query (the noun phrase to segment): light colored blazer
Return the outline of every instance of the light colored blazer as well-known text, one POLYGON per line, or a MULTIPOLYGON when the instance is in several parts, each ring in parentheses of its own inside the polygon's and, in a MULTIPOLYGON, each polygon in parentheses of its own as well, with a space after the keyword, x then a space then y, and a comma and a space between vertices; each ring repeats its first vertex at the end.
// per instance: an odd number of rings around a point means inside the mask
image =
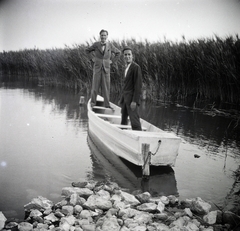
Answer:
POLYGON ((106 46, 104 51, 102 51, 102 49, 101 42, 95 42, 94 44, 86 49, 86 52, 90 60, 92 60, 94 63, 94 70, 95 74, 100 73, 102 68, 106 71, 105 72, 109 74, 110 72, 110 66, 111 64, 116 62, 119 58, 121 53, 114 45, 109 42, 106 42, 106 46))

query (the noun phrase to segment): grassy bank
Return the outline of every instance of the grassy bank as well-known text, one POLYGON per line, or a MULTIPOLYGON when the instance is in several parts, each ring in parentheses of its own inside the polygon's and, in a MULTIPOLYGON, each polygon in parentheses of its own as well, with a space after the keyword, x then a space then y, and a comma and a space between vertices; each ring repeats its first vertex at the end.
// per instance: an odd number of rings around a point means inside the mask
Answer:
MULTIPOLYGON (((204 100, 233 103, 239 103, 240 77, 240 40, 238 36, 234 37, 230 37, 223 39, 216 37, 209 39, 200 39, 192 41, 185 41, 184 39, 180 42, 172 42, 168 41, 153 43, 146 41, 142 42, 138 42, 133 39, 127 41, 113 42, 120 50, 126 42, 133 48, 136 62, 142 67, 144 86, 146 88, 148 98, 155 100, 168 101, 178 101, 192 98, 193 102, 204 100)), ((79 89, 89 89, 92 79, 92 67, 87 58, 85 51, 86 45, 78 45, 76 44, 71 47, 66 46, 64 49, 57 49, 41 50, 37 49, 5 52, 0 53, 1 71, 6 79, 14 75, 20 78, 37 78, 40 84, 44 84, 79 89)), ((121 88, 121 78, 124 68, 123 57, 112 69, 111 78, 112 91, 118 93, 121 88)))

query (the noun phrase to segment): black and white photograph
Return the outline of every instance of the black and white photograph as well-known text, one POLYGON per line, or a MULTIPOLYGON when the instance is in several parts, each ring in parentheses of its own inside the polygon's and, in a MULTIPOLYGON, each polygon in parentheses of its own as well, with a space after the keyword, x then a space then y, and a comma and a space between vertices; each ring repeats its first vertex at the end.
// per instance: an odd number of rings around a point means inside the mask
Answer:
POLYGON ((240 0, 0 0, 0 230, 29 231, 179 231, 240 231, 240 28, 240 0))

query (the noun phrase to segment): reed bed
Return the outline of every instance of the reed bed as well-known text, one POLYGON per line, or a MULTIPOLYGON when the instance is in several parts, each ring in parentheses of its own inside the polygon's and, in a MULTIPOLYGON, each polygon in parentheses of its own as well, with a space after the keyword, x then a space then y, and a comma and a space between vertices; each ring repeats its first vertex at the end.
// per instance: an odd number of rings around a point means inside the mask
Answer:
MULTIPOLYGON (((180 101, 192 98, 194 103, 203 100, 207 100, 239 104, 240 78, 240 40, 237 34, 235 37, 229 36, 223 39, 218 37, 186 41, 183 37, 182 41, 178 42, 165 41, 152 43, 146 40, 138 42, 134 39, 130 39, 126 41, 112 41, 121 51, 126 43, 133 48, 135 61, 141 66, 143 74, 144 89, 146 89, 147 97, 152 100, 167 101, 180 101)), ((0 53, 0 59, 1 65, 0 70, 3 76, 10 78, 14 75, 20 78, 36 79, 42 84, 72 88, 82 90, 91 88, 92 76, 92 67, 85 52, 86 45, 82 44, 76 44, 70 47, 66 45, 64 49, 55 49, 41 50, 37 49, 3 52, 0 53)), ((124 70, 124 62, 122 56, 117 64, 112 67, 111 78, 111 91, 117 93, 121 90, 122 74, 124 70)))

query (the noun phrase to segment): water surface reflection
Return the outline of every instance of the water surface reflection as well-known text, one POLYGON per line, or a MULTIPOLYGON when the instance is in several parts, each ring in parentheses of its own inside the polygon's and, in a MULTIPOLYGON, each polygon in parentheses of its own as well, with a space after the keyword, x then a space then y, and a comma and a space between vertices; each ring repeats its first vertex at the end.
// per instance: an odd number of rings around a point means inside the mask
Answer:
MULTIPOLYGON (((235 181, 233 174, 240 164, 240 146, 239 127, 232 119, 219 116, 212 117, 200 111, 194 111, 188 108, 172 105, 162 105, 143 103, 141 110, 142 117, 164 130, 173 132, 182 138, 178 156, 175 167, 168 169, 163 168, 151 169, 152 175, 148 184, 142 181, 140 174, 141 170, 121 159, 111 156, 106 158, 107 152, 103 152, 105 156, 100 153, 88 139, 88 121, 86 105, 79 107, 79 95, 83 94, 57 88, 41 87, 24 83, 1 85, 0 90, 1 103, 0 118, 0 209, 8 217, 16 217, 20 218, 24 217, 23 205, 29 202, 34 197, 40 195, 54 201, 59 201, 62 187, 70 186, 72 182, 89 179, 99 180, 110 179, 117 182, 121 186, 131 190, 149 188, 152 193, 160 195, 174 194, 182 198, 189 198, 199 196, 206 200, 212 201, 221 206, 225 198, 231 190, 235 181), (201 158, 193 158, 196 153, 201 158)), ((89 96, 85 95, 86 101, 89 96)))
POLYGON ((146 119, 157 126, 166 131, 172 131, 179 136, 191 144, 195 144, 202 148, 208 150, 210 155, 215 155, 225 157, 225 155, 229 155, 236 159, 240 157, 239 149, 240 145, 240 127, 238 124, 238 120, 235 118, 221 116, 210 116, 205 114, 203 110, 195 110, 181 106, 171 105, 156 105, 145 103, 143 103, 141 113, 142 117, 146 119))

